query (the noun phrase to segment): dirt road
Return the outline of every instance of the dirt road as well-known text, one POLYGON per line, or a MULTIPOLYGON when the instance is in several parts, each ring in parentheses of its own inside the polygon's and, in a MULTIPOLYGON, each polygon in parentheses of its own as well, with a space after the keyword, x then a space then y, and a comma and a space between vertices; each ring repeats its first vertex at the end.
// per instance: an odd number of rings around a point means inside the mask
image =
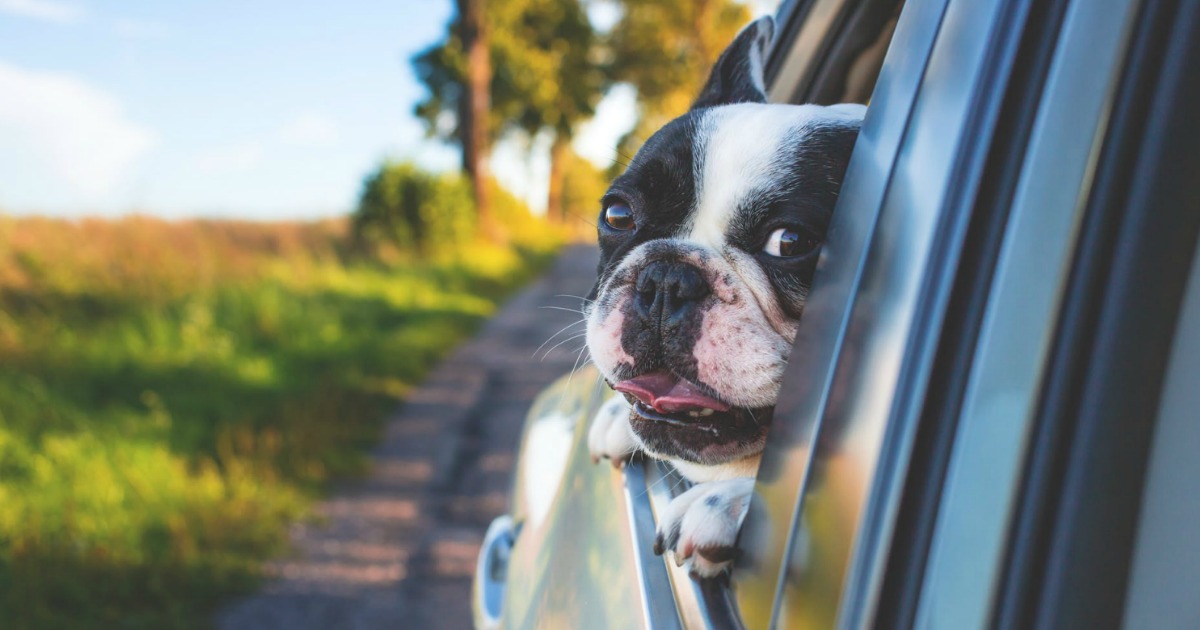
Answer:
MULTIPOLYGON (((477 553, 488 522, 506 509, 514 452, 525 412, 533 398, 543 387, 572 368, 583 339, 570 340, 543 356, 535 351, 551 334, 579 319, 579 314, 551 308, 579 309, 580 300, 555 296, 586 294, 594 278, 597 259, 595 248, 575 246, 568 249, 545 276, 508 302, 482 330, 450 356, 390 419, 383 440, 374 451, 372 470, 366 478, 344 486, 316 507, 321 523, 295 525, 291 535, 296 553, 267 567, 273 578, 259 594, 235 603, 217 614, 217 626, 226 630, 281 628, 289 629, 466 628, 470 626, 469 586, 477 553)), ((574 326, 546 347, 582 331, 582 326, 574 326)))

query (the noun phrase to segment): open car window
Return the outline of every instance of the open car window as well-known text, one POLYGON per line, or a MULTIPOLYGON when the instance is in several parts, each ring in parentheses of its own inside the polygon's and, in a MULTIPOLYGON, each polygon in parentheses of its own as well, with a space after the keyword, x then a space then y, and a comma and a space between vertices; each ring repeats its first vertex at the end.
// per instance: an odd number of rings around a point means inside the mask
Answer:
MULTIPOLYGON (((777 18, 777 33, 767 70, 772 86, 770 97, 775 102, 817 103, 868 102, 904 2, 896 0, 876 0, 855 3, 842 0, 826 0, 817 2, 790 1, 783 4, 777 18)), ((686 568, 665 563, 680 621, 688 627, 728 627, 735 624, 760 625, 762 612, 770 614, 778 580, 774 570, 739 569, 737 594, 719 580, 696 581, 688 577, 686 568), (742 596, 752 592, 750 605, 738 605, 742 596)), ((654 513, 661 514, 673 497, 685 490, 688 483, 661 463, 649 461, 631 471, 637 486, 646 485, 645 497, 654 513)), ((908 109, 902 106, 891 109, 882 141, 895 148, 908 109)), ((657 571, 659 563, 648 560, 643 583, 662 583, 657 571)), ((779 503, 781 520, 790 523, 792 498, 779 503)), ((899 93, 892 98, 899 100, 912 97, 899 93)), ((639 526, 653 532, 648 520, 639 526)), ((631 513, 639 513, 639 506, 630 504, 631 513)), ((799 474, 789 480, 798 483, 799 474)), ((774 429, 770 440, 777 440, 774 429)), ((660 620, 659 625, 674 623, 660 620)))

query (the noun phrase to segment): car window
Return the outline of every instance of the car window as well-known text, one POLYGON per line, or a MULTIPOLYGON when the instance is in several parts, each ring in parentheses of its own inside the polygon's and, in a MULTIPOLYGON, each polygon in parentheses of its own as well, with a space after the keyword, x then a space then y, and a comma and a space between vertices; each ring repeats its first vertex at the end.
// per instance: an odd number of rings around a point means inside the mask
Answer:
MULTIPOLYGON (((872 231, 925 64, 941 19, 942 3, 911 2, 900 15, 890 50, 882 71, 847 174, 839 207, 822 256, 828 263, 819 270, 806 309, 777 410, 775 422, 760 471, 756 499, 742 533, 743 558, 733 576, 738 603, 747 627, 765 627, 771 623, 780 577, 794 574, 788 560, 800 561, 800 555, 789 555, 792 528, 813 445, 819 408, 805 408, 822 400, 840 345, 848 312, 856 291, 863 252, 872 231)), ((771 98, 804 100, 804 95, 793 94, 799 84, 788 81, 782 71, 771 98)), ((798 39, 800 57, 820 47, 798 39)), ((808 609, 810 615, 828 617, 830 610, 815 604, 808 609)))
MULTIPOLYGON (((847 101, 866 102, 876 80, 888 43, 892 37, 902 0, 828 0, 806 1, 793 0, 783 4, 778 14, 776 40, 767 70, 772 86, 771 101, 832 103, 847 101), (790 72, 792 79, 778 78, 790 72)), ((742 571, 748 581, 756 581, 759 586, 741 588, 740 594, 756 590, 759 601, 739 608, 722 582, 710 580, 696 581, 687 576, 687 568, 666 564, 680 618, 687 627, 720 627, 749 620, 752 625, 758 611, 770 612, 778 577, 767 571, 742 571)), ((687 482, 661 465, 651 462, 633 472, 646 483, 645 496, 655 514, 661 513, 672 497, 687 489, 687 482)), ((886 129, 893 147, 898 136, 894 129, 902 127, 903 115, 899 115, 900 124, 886 129)))
POLYGON ((893 37, 897 19, 904 2, 900 0, 793 0, 781 6, 777 20, 777 34, 773 51, 766 68, 766 77, 772 102, 803 104, 867 103, 875 85, 887 48, 893 37))

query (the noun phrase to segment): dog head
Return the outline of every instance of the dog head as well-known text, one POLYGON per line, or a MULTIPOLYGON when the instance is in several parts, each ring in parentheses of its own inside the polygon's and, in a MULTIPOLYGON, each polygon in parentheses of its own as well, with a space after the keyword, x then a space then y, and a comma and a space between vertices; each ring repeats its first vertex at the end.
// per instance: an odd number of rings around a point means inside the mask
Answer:
POLYGON ((634 404, 631 426, 641 445, 653 455, 710 467, 755 456, 761 451, 821 246, 865 108, 860 105, 768 105, 763 78, 763 64, 774 26, 769 17, 746 26, 720 58, 692 109, 651 136, 604 196, 598 226, 601 255, 599 277, 586 308, 588 349, 604 377, 634 404))

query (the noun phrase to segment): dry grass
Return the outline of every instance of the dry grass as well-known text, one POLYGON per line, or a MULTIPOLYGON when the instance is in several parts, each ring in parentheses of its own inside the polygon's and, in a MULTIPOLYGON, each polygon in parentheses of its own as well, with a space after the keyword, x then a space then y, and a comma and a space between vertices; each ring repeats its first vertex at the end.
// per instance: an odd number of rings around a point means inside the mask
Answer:
POLYGON ((432 261, 361 259, 347 249, 346 222, 266 224, 205 221, 171 222, 141 217, 112 221, 0 217, 0 506, 0 615, 5 627, 188 627, 207 624, 207 614, 220 600, 254 586, 260 561, 283 548, 287 522, 303 515, 312 497, 332 478, 357 472, 387 410, 446 351, 494 310, 499 299, 532 275, 557 246, 553 238, 506 248, 475 244, 432 261))

